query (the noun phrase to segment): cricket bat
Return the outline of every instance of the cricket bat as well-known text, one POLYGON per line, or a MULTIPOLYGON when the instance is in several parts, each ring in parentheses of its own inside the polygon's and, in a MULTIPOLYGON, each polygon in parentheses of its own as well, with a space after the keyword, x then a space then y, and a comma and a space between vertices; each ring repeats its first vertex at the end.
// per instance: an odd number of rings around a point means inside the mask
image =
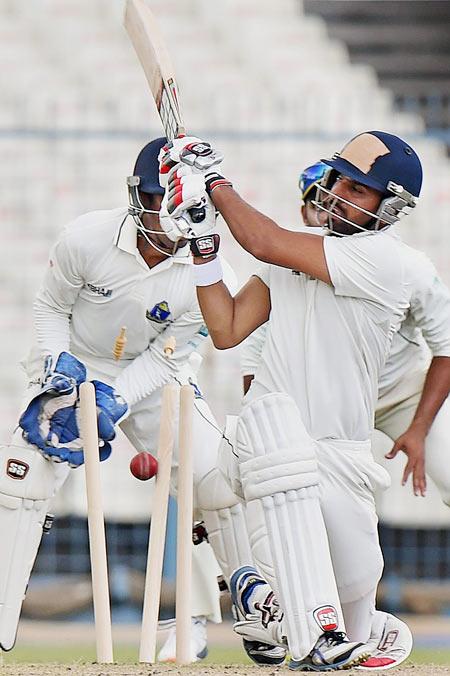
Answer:
POLYGON ((158 111, 166 137, 170 141, 180 135, 185 135, 185 129, 180 107, 178 89, 171 60, 155 18, 147 4, 142 0, 127 0, 124 19, 124 24, 142 66, 158 111))
MULTIPOLYGON (((155 18, 148 6, 143 0, 127 0, 124 19, 124 24, 146 76, 164 131, 166 138, 170 141, 186 133, 180 107, 178 89, 171 60, 155 18)), ((205 210, 203 206, 193 207, 189 211, 192 222, 199 223, 205 219, 205 210)))

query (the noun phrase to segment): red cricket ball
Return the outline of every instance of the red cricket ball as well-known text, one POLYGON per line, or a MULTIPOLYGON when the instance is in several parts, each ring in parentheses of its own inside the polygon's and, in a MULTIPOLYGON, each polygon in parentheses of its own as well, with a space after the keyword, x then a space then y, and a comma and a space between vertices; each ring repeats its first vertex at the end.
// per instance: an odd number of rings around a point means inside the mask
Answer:
POLYGON ((150 452, 140 452, 131 459, 130 464, 130 470, 134 477, 142 481, 148 480, 157 474, 158 467, 158 463, 155 457, 150 452))

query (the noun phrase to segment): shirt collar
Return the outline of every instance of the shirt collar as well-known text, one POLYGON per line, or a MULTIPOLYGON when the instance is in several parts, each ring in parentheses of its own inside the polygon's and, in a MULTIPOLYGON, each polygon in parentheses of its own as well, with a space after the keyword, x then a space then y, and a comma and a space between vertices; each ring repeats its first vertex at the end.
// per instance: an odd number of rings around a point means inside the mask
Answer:
POLYGON ((116 232, 114 240, 115 245, 120 249, 135 256, 138 252, 137 247, 137 231, 133 219, 126 212, 116 232))

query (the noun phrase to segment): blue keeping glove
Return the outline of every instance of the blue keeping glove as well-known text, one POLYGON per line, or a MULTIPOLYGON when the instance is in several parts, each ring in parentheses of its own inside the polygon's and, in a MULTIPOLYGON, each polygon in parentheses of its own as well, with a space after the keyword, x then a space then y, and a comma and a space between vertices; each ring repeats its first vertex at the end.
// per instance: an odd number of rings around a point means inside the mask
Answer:
MULTIPOLYGON (((39 448, 44 456, 56 462, 66 462, 72 467, 77 467, 84 463, 83 449, 80 434, 78 399, 79 385, 86 380, 86 368, 75 356, 63 351, 59 356, 54 367, 51 357, 46 359, 41 388, 35 397, 30 402, 20 418, 18 426, 22 428, 24 439, 39 448)), ((113 388, 100 381, 93 381, 96 392, 100 461, 106 460, 111 455, 111 446, 108 442, 115 438, 115 425, 125 417, 129 407, 113 388)))
POLYGON ((55 396, 72 394, 82 382, 86 381, 86 369, 83 363, 69 353, 65 352, 61 352, 57 359, 56 364, 53 365, 53 360, 51 356, 47 356, 45 360, 41 391, 36 395, 38 397, 46 393, 55 396))
POLYGON ((116 437, 115 426, 125 418, 128 411, 128 405, 122 396, 112 387, 98 380, 92 380, 95 390, 97 410, 97 421, 99 437, 106 442, 111 441, 116 437))
POLYGON ((54 446, 64 439, 64 443, 71 443, 80 436, 75 415, 75 406, 78 395, 78 387, 86 378, 86 370, 83 364, 74 356, 66 352, 61 352, 54 366, 51 356, 46 359, 40 390, 32 399, 20 417, 19 424, 23 431, 24 439, 44 451, 49 446, 54 446))
MULTIPOLYGON (((70 467, 75 468, 79 467, 84 464, 84 453, 81 444, 78 449, 66 447, 48 447, 47 451, 44 454, 46 457, 55 462, 66 462, 70 467)), ((109 443, 99 439, 99 455, 100 461, 106 460, 111 456, 112 448, 109 443)))

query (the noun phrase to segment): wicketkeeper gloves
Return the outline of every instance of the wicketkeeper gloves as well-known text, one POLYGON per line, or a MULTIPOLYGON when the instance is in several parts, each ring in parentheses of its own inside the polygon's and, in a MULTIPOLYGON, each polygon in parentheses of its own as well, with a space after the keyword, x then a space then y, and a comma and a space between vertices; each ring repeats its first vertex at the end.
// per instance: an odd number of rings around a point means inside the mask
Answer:
MULTIPOLYGON (((61 352, 53 368, 53 361, 50 357, 46 359, 41 389, 32 399, 18 421, 23 437, 26 441, 40 449, 44 456, 56 462, 66 462, 73 467, 79 467, 84 461, 82 443, 80 435, 78 400, 79 387, 86 379, 86 370, 84 365, 70 353, 61 352)), ((124 418, 128 410, 126 402, 109 386, 99 381, 93 381, 96 393, 100 461, 107 459, 111 453, 110 441, 115 437, 115 425, 124 418)))

